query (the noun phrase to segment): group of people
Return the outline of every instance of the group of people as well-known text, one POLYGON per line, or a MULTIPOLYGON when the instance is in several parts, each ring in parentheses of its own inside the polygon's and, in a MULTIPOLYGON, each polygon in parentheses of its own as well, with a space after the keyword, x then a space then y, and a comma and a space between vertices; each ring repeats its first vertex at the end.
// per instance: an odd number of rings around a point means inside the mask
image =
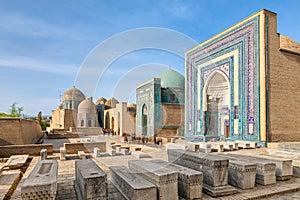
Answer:
POLYGON ((161 145, 162 143, 162 138, 157 138, 156 136, 152 137, 148 137, 147 135, 136 135, 134 134, 130 135, 124 134, 123 137, 123 141, 126 142, 136 144, 154 144, 161 145))

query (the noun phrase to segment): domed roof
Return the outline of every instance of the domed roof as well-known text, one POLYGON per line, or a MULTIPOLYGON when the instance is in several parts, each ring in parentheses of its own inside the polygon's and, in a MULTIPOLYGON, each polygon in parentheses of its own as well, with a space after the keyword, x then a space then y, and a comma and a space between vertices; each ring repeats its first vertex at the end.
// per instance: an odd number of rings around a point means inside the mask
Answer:
POLYGON ((95 104, 94 104, 91 96, 90 98, 88 98, 84 100, 79 104, 78 109, 78 113, 94 113, 96 110, 95 104))
POLYGON ((108 106, 112 108, 115 108, 117 103, 118 103, 120 102, 113 97, 111 97, 105 104, 105 106, 108 106))
POLYGON ((96 105, 100 104, 101 102, 106 103, 108 101, 103 97, 99 98, 96 102, 96 105))
POLYGON ((80 102, 84 100, 85 99, 85 95, 78 89, 74 87, 68 90, 63 94, 62 101, 75 101, 80 102))
POLYGON ((156 77, 161 79, 161 87, 165 88, 172 87, 180 87, 184 88, 185 84, 185 80, 183 75, 182 75, 176 71, 170 68, 169 69, 165 71, 156 77))

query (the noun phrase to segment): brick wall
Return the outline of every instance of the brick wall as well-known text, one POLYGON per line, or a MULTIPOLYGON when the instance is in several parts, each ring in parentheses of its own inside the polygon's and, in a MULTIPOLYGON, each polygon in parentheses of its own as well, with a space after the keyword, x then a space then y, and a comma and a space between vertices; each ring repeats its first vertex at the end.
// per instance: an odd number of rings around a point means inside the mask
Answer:
POLYGON ((5 145, 14 145, 31 144, 35 142, 38 137, 42 136, 42 131, 40 126, 38 122, 36 121, 17 118, 0 118, 0 146, 5 145))
POLYGON ((40 151, 43 149, 47 149, 47 153, 48 155, 52 155, 53 151, 53 144, 29 144, 27 145, 14 145, 0 146, 0 157, 9 157, 12 155, 17 155, 28 154, 31 156, 36 156, 40 155, 40 151))
POLYGON ((167 104, 163 104, 162 107, 163 113, 162 111, 162 116, 163 122, 162 120, 162 125, 170 129, 168 131, 164 131, 167 133, 165 134, 169 133, 172 135, 174 134, 174 130, 171 129, 175 129, 173 128, 178 127, 178 134, 181 134, 182 131, 184 131, 184 107, 183 105, 167 104))
POLYGON ((286 52, 279 49, 279 35, 277 34, 276 19, 276 14, 269 14, 269 37, 268 35, 269 46, 268 50, 269 56, 269 106, 268 104, 269 112, 269 141, 300 141, 300 77, 300 55, 286 52))
POLYGON ((66 150, 67 155, 68 154, 77 154, 79 150, 80 151, 83 151, 87 153, 89 152, 93 152, 93 150, 96 146, 97 147, 99 148, 101 152, 106 152, 106 142, 92 142, 88 143, 64 143, 64 146, 66 150))

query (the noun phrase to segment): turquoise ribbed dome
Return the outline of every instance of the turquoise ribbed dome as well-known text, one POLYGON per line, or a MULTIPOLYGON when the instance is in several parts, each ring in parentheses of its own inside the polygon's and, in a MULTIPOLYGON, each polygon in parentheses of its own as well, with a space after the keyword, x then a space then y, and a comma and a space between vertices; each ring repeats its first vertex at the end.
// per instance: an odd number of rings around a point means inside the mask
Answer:
POLYGON ((184 88, 185 84, 185 80, 183 75, 182 75, 176 71, 170 68, 159 75, 155 78, 160 78, 161 80, 161 87, 165 88, 170 87, 179 87, 184 88))

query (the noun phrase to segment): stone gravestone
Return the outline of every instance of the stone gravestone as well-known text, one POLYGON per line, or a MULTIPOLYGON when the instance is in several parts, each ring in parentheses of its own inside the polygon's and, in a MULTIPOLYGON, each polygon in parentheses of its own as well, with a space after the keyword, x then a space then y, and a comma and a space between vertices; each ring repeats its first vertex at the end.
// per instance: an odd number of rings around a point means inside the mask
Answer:
POLYGON ((273 162, 269 160, 265 159, 256 159, 255 157, 251 157, 237 154, 228 154, 224 155, 221 156, 223 156, 246 161, 246 162, 250 160, 255 163, 257 164, 256 174, 256 178, 255 179, 256 183, 263 185, 268 185, 277 183, 276 182, 276 175, 275 177, 276 164, 273 162))
POLYGON ((201 172, 188 168, 178 165, 166 162, 167 161, 159 160, 152 160, 149 162, 157 164, 160 166, 157 168, 169 168, 178 172, 178 192, 179 196, 186 200, 202 199, 202 189, 203 177, 202 172, 201 172))
POLYGON ((157 168, 157 165, 147 161, 143 160, 129 160, 128 163, 129 169, 137 173, 158 187, 158 193, 157 195, 159 200, 178 200, 178 176, 177 171, 171 169, 165 168, 157 168))
POLYGON ((57 187, 58 165, 56 160, 40 160, 32 171, 28 177, 24 182, 21 188, 21 195, 23 200, 42 199, 40 200, 47 199, 55 199, 57 188, 57 187))
MULTIPOLYGON (((228 179, 229 184, 242 189, 250 189, 255 187, 255 180, 256 176, 257 164, 253 162, 249 161, 245 161, 240 159, 236 159, 231 157, 225 157, 229 159, 228 179)), ((219 155, 222 156, 222 154, 219 155)))
POLYGON ((275 163, 276 165, 276 179, 279 180, 288 180, 292 177, 293 173, 292 164, 292 159, 282 158, 274 157, 266 155, 259 155, 259 157, 255 155, 255 159, 266 159, 271 161, 275 163))
POLYGON ((167 151, 168 155, 168 161, 189 168, 199 171, 203 173, 203 191, 211 196, 215 197, 228 195, 236 193, 238 191, 233 187, 228 185, 228 170, 229 160, 225 158, 216 155, 203 153, 199 152, 200 153, 191 152, 178 149, 171 149, 167 151))
POLYGON ((29 155, 12 155, 14 156, 10 156, 10 157, 5 164, 7 166, 11 169, 16 168, 18 168, 22 166, 26 163, 28 158, 29 158, 29 155))
POLYGON ((0 175, 1 175, 3 170, 5 169, 3 168, 16 169, 21 168, 27 161, 27 160, 29 157, 29 155, 12 155, 14 156, 10 156, 10 157, 7 161, 0 169, 0 175))
POLYGON ((148 181, 143 178, 136 173, 130 171, 127 167, 121 166, 114 166, 109 168, 111 173, 111 181, 124 197, 128 200, 138 200, 142 199, 149 200, 156 200, 157 198, 157 189, 155 185, 148 181))
POLYGON ((75 189, 77 196, 78 199, 81 200, 95 199, 100 200, 107 200, 108 195, 107 186, 107 176, 105 172, 96 164, 90 159, 85 159, 87 160, 76 160, 75 163, 75 189))
POLYGON ((83 151, 78 151, 78 155, 79 159, 81 159, 82 160, 87 159, 87 154, 83 151))
POLYGON ((296 177, 300 178, 300 159, 294 159, 292 163, 293 167, 293 176, 296 177))
POLYGON ((40 152, 41 161, 42 160, 46 160, 47 158, 47 149, 42 149, 40 152))
POLYGON ((65 147, 60 147, 60 159, 61 161, 66 160, 66 151, 65 147))
POLYGON ((96 158, 100 156, 100 150, 97 146, 96 148, 95 146, 94 150, 93 154, 94 152, 94 157, 96 158))

